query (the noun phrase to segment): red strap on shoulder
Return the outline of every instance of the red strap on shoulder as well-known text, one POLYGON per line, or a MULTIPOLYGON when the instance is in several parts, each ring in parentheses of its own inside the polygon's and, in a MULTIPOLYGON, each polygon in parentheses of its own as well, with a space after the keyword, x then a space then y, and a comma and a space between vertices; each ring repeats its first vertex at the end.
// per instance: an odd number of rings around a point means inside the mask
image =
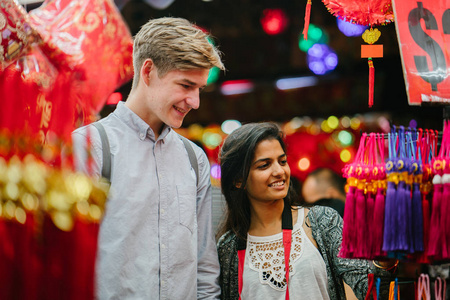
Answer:
POLYGON ((283 242, 284 248, 285 264, 285 268, 286 288, 286 300, 289 300, 289 292, 288 288, 289 280, 289 263, 291 247, 292 239, 292 230, 290 229, 283 229, 283 242))
POLYGON ((238 281, 239 295, 239 299, 241 299, 241 294, 243 286, 243 275, 245 260, 245 254, 246 250, 244 249, 242 250, 238 250, 238 281))

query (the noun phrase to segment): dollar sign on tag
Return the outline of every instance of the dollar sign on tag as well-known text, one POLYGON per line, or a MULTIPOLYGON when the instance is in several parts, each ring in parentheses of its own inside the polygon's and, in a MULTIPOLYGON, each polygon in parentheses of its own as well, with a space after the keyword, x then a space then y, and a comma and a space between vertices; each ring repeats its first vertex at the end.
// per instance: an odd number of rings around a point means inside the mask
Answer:
POLYGON ((450 34, 450 9, 448 9, 443 13, 442 22, 443 30, 444 34, 450 34))
POLYGON ((408 18, 408 24, 411 35, 415 42, 425 51, 426 51, 430 58, 432 63, 432 70, 430 70, 428 66, 426 56, 414 56, 415 65, 422 79, 431 84, 432 91, 438 91, 437 84, 444 80, 446 77, 446 63, 444 54, 438 43, 432 39, 429 35, 424 32, 419 21, 422 19, 424 20, 426 29, 431 30, 437 30, 438 26, 435 18, 431 11, 423 7, 422 2, 417 2, 418 7, 410 11, 408 18))

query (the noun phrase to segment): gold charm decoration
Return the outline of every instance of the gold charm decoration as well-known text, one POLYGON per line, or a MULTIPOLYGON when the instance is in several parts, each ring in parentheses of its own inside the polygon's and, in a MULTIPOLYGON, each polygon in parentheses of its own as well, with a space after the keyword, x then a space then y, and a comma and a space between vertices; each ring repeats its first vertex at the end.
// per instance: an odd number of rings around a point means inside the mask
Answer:
POLYGON ((366 30, 365 31, 362 36, 363 40, 367 43, 369 44, 373 44, 378 40, 381 35, 381 33, 376 27, 375 29, 371 28, 366 30))

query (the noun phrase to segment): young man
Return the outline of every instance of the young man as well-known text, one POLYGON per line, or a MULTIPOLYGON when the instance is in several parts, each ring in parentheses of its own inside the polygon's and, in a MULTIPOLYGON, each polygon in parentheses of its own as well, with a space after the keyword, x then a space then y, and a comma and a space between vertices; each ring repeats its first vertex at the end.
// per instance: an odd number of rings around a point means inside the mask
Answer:
MULTIPOLYGON (((206 34, 185 19, 175 18, 161 18, 152 20, 145 24, 135 38, 133 56, 135 74, 131 91, 125 103, 121 102, 113 113, 99 121, 105 129, 109 142, 112 161, 111 191, 100 228, 96 272, 96 295, 98 299, 216 299, 221 295, 218 283, 219 267, 214 237, 211 224, 211 189, 209 177, 210 168, 206 154, 191 141, 198 163, 199 179, 191 165, 187 150, 179 136, 172 128, 179 128, 188 112, 199 107, 199 93, 205 87, 210 69, 215 66, 224 69, 218 50, 208 42, 206 34)), ((73 134, 75 161, 79 169, 86 170, 86 139, 89 134, 92 140, 93 172, 100 177, 102 166, 102 146, 99 131, 91 125, 76 129, 73 134)))

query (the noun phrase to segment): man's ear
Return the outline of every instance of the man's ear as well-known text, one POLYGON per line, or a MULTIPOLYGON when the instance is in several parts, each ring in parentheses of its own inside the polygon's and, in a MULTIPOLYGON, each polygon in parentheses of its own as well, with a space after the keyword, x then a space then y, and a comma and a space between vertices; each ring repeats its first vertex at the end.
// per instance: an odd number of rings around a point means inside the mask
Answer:
POLYGON ((141 68, 140 75, 141 78, 147 86, 149 85, 150 81, 150 73, 156 71, 156 69, 152 59, 149 58, 145 60, 141 68))

